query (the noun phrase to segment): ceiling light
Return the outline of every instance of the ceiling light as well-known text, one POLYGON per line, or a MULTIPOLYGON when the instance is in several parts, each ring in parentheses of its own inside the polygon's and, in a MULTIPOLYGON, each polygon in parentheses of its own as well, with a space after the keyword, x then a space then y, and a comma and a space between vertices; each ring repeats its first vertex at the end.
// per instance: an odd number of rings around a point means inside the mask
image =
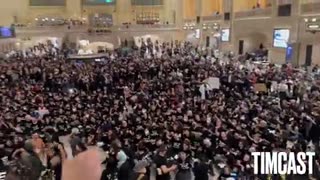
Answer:
POLYGON ((313 17, 312 22, 316 22, 317 20, 318 19, 314 18, 313 17))

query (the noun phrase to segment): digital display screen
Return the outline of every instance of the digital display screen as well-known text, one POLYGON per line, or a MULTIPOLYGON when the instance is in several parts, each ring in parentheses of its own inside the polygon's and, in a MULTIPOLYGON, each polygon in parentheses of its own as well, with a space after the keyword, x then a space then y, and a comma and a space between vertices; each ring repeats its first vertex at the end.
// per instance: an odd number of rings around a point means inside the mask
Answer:
POLYGON ((0 29, 1 31, 1 36, 4 37, 12 37, 12 32, 10 28, 3 27, 0 29))
POLYGON ((83 4, 86 5, 114 5, 116 0, 83 0, 83 4))
POLYGON ((8 27, 0 27, 0 37, 3 38, 9 38, 14 37, 14 30, 12 28, 8 27))
POLYGON ((279 48, 287 48, 288 46, 289 39, 290 35, 290 30, 288 29, 275 29, 274 31, 273 46, 279 48))
POLYGON ((221 32, 221 41, 224 42, 229 42, 230 40, 230 29, 222 29, 221 32))

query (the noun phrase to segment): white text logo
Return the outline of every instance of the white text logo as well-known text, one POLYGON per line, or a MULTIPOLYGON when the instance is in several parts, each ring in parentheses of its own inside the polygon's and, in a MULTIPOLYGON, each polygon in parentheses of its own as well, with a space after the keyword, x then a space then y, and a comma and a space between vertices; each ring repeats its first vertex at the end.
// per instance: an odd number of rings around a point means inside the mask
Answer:
POLYGON ((291 152, 288 153, 284 152, 253 152, 252 155, 254 159, 254 174, 278 174, 282 175, 287 174, 307 174, 305 173, 312 174, 313 172, 313 161, 315 154, 315 152, 301 152, 297 153, 291 152))

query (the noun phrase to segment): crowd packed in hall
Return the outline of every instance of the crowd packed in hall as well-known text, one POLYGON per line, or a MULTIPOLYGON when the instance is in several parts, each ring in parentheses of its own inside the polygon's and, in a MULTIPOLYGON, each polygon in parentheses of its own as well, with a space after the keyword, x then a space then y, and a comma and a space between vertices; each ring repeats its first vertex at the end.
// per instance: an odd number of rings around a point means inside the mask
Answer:
MULTIPOLYGON (((139 48, 126 52, 119 50, 108 52, 110 57, 98 62, 69 61, 56 49, 54 53, 43 46, 38 46, 23 54, 18 53, 0 63, 0 155, 2 159, 0 165, 3 170, 7 170, 7 177, 15 179, 30 180, 39 178, 45 169, 52 169, 57 180, 61 179, 62 162, 70 157, 59 138, 68 135, 72 151, 72 156, 76 156, 91 146, 98 146, 108 153, 104 163, 106 167, 100 179, 150 179, 150 171, 156 169, 156 180, 166 180, 173 178, 180 180, 205 180, 216 174, 221 179, 233 178, 262 179, 277 179, 284 178, 277 176, 253 175, 251 152, 258 151, 314 151, 318 153, 320 132, 319 121, 319 89, 313 76, 289 65, 278 66, 271 64, 265 65, 242 61, 232 57, 216 57, 207 50, 203 50, 188 43, 148 43, 139 48), (219 79, 213 89, 208 81, 210 78, 219 79), (258 90, 254 87, 258 84, 263 84, 266 88, 258 90), (41 49, 41 55, 33 55, 41 49)), ((308 179, 309 175, 299 176, 286 175, 286 179, 308 179)), ((320 178, 317 168, 312 176, 315 180, 320 178)), ((318 156, 314 161, 318 164, 318 156)))

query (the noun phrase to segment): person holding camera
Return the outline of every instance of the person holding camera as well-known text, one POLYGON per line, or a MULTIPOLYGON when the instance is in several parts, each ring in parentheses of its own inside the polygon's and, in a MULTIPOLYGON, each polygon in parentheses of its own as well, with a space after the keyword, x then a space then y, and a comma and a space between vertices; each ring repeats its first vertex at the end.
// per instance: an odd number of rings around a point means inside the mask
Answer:
POLYGON ((156 180, 170 180, 170 172, 174 171, 177 169, 177 165, 173 165, 169 166, 168 165, 166 154, 167 152, 167 148, 165 145, 161 145, 156 156, 155 157, 154 161, 156 165, 156 172, 157 170, 156 180))

